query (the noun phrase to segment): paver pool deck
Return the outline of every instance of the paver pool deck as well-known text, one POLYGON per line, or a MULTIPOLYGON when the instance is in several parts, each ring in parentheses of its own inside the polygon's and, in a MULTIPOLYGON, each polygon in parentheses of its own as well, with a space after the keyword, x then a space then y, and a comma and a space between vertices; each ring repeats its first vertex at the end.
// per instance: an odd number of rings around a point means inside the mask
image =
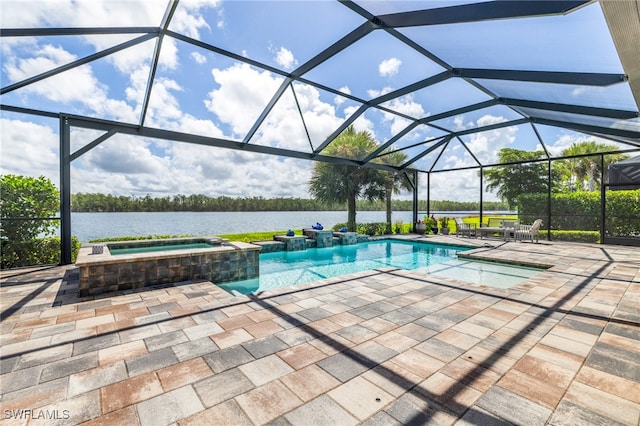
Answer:
POLYGON ((0 294, 1 328, 0 422, 4 424, 179 425, 247 424, 318 425, 476 424, 571 425, 592 424, 637 426, 640 420, 640 247, 541 242, 537 244, 466 239, 438 235, 419 239, 480 246, 472 254, 480 258, 552 265, 549 269, 510 289, 497 289, 421 273, 387 268, 338 277, 255 295, 233 297, 210 282, 192 282, 141 289, 92 298, 78 298, 78 269, 72 266, 26 271, 2 271, 0 294))

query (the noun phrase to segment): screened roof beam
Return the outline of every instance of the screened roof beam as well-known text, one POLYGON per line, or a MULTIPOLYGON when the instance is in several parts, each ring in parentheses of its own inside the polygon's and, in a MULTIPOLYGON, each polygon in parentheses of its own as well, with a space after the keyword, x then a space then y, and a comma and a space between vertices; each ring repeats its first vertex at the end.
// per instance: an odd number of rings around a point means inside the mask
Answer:
POLYGON ((621 110, 583 106, 526 100, 509 98, 499 98, 498 101, 500 104, 517 107, 522 107, 545 110, 577 114, 603 117, 621 119, 631 119, 639 117, 640 113, 636 111, 621 110))
MULTIPOLYGON (((292 81, 296 81, 328 92, 362 104, 372 103, 371 102, 328 86, 300 77, 271 66, 236 54, 209 44, 200 41, 169 30, 167 35, 187 43, 233 59, 268 71, 281 76, 288 78, 292 81)), ((400 116, 409 120, 414 120, 414 118, 390 109, 377 104, 374 108, 400 116)))
POLYGON ((401 131, 395 135, 385 143, 378 148, 366 157, 365 157, 364 161, 366 162, 370 161, 398 140, 400 139, 420 124, 417 120, 411 123, 401 131))
POLYGON ((485 126, 474 128, 469 129, 451 133, 451 136, 458 136, 476 133, 480 133, 486 131, 493 130, 506 127, 515 126, 529 122, 530 120, 526 118, 521 119, 513 120, 492 124, 485 126))
POLYGON ((442 156, 446 150, 452 138, 448 138, 443 148, 441 149, 436 158, 432 164, 430 170, 429 168, 429 172, 433 171, 433 170, 442 156))
POLYGON ((259 117, 254 123, 252 127, 244 138, 243 143, 248 143, 251 138, 252 138, 259 127, 263 122, 271 111, 289 85, 291 80, 287 78, 282 83, 278 89, 274 94, 267 105, 263 110, 259 117))
POLYGON ((326 138, 324 142, 320 145, 313 151, 314 155, 318 154, 346 129, 361 115, 370 107, 368 105, 364 104, 343 122, 330 136, 326 138))
POLYGON ((372 20, 376 16, 371 13, 356 3, 351 0, 338 0, 339 2, 340 3, 347 7, 356 13, 362 16, 367 20, 372 20))
POLYGON ((635 141, 620 137, 616 137, 609 134, 605 134, 583 130, 581 131, 584 133, 593 136, 609 140, 636 148, 640 148, 640 141, 635 141))
POLYGON ((575 85, 600 86, 606 86, 627 81, 627 77, 625 74, 605 73, 562 72, 552 71, 509 70, 487 69, 459 68, 452 69, 454 76, 465 78, 478 79, 487 79, 517 81, 548 83, 575 85))
POLYGON ((441 140, 441 139, 449 136, 450 135, 445 135, 443 136, 434 137, 430 139, 429 139, 416 143, 412 144, 408 146, 379 154, 377 157, 381 157, 392 154, 398 152, 400 152, 413 148, 423 145, 428 144, 434 141, 441 140))
POLYGON ((28 108, 12 106, 10 105, 0 104, 0 110, 5 111, 38 116, 50 118, 59 119, 60 115, 59 113, 55 113, 46 111, 32 109, 28 108))
POLYGON ((268 71, 285 77, 289 76, 289 73, 283 71, 277 68, 268 65, 234 53, 201 41, 167 29, 166 35, 189 44, 236 60, 268 71))
POLYGON ((576 130, 582 132, 590 132, 621 137, 622 138, 627 138, 635 143, 640 142, 640 131, 636 131, 619 128, 607 127, 578 123, 574 123, 565 121, 545 119, 543 118, 531 117, 530 120, 535 123, 576 130))
POLYGON ((294 158, 360 167, 364 167, 396 172, 401 170, 401 168, 379 163, 365 163, 355 160, 328 156, 262 145, 250 144, 219 138, 215 138, 155 128, 142 127, 132 124, 127 124, 106 120, 70 115, 68 118, 70 126, 136 136, 178 142, 188 143, 221 148, 294 158))
POLYGON ((552 157, 551 156, 537 128, 534 124, 535 123, 530 123, 530 125, 539 142, 543 149, 547 157, 548 158, 552 157))
POLYGON ((448 143, 452 136, 446 136, 440 141, 430 146, 422 152, 412 158, 406 162, 400 167, 403 169, 405 169, 410 165, 442 146, 447 143, 448 143))
POLYGON ((481 166, 481 163, 475 155, 463 140, 458 136, 456 136, 456 137, 460 143, 474 160, 478 166, 481 166))
POLYGON ((378 27, 371 22, 367 21, 317 55, 302 65, 292 72, 292 76, 301 76, 322 63, 353 44, 370 33, 372 31, 378 27))
POLYGON ((310 148, 313 152, 313 150, 314 149, 309 132, 299 101, 294 88, 293 85, 290 85, 291 91, 293 95, 296 106, 302 122, 308 142, 309 142, 310 148))
POLYGON ((369 101, 370 104, 375 105, 380 104, 399 97, 436 84, 446 80, 452 76, 451 71, 444 71, 440 73, 427 78, 394 91, 387 93, 369 101))
MULTIPOLYGON (((451 132, 444 137, 452 138, 468 134, 478 133, 505 127, 515 126, 526 123, 527 123, 531 120, 525 118, 521 119, 508 121, 466 130, 457 132, 451 132)), ((436 138, 410 145, 401 149, 395 150, 388 153, 383 154, 383 156, 394 152, 402 151, 422 145, 438 139, 444 136, 439 136, 441 137, 436 138)))
POLYGON ((591 0, 576 0, 564 1, 560 0, 550 1, 546 0, 538 1, 522 1, 504 0, 461 5, 406 12, 396 13, 376 16, 383 26, 396 28, 435 25, 454 24, 502 19, 508 19, 570 13, 574 10, 591 2, 591 0))
MULTIPOLYGON (((527 163, 537 163, 569 159, 581 157, 605 155, 613 155, 629 153, 638 153, 638 148, 634 149, 624 150, 609 152, 603 152, 574 156, 567 156, 548 158, 542 158, 534 160, 526 160, 519 162, 495 163, 482 166, 484 169, 492 167, 507 167, 509 166, 527 163)), ((454 168, 430 171, 430 173, 436 173, 456 171, 471 170, 479 169, 479 166, 465 166, 454 168)))
POLYGON ((426 117, 419 121, 423 123, 427 123, 450 117, 455 116, 469 112, 486 108, 499 104, 497 99, 489 100, 470 105, 452 110, 426 117))
POLYGON ((97 138, 83 147, 79 149, 70 155, 70 160, 68 161, 73 161, 97 146, 101 143, 108 139, 116 134, 115 129, 111 129, 106 133, 97 138))
POLYGON ((77 60, 32 77, 10 85, 0 89, 0 94, 4 94, 56 75, 74 68, 84 65, 93 61, 120 51, 144 42, 157 36, 154 34, 147 34, 136 38, 112 47, 77 60))
POLYGON ((143 102, 142 103, 140 121, 140 126, 144 125, 152 91, 156 72, 160 56, 162 44, 165 35, 174 13, 178 5, 178 0, 172 0, 167 7, 161 23, 161 30, 158 34, 156 44, 153 55, 143 102))
MULTIPOLYGON (((431 60, 441 66, 446 70, 450 70, 452 67, 441 59, 430 52, 423 47, 393 28, 389 27, 380 27, 385 31, 402 42, 431 60)), ((377 26, 381 24, 380 20, 359 5, 350 0, 338 0, 344 5, 367 20, 367 21, 376 22, 377 26)))

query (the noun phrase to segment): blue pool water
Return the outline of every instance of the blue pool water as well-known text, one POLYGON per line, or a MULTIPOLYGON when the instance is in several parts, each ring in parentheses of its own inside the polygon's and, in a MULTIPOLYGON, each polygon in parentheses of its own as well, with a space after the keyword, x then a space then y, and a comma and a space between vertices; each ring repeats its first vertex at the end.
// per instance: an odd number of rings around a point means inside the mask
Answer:
POLYGON ((109 248, 111 255, 124 255, 141 253, 156 252, 191 249, 202 248, 209 248, 216 247, 212 244, 202 242, 204 243, 194 243, 168 244, 136 247, 118 248, 109 248))
POLYGON ((456 252, 470 249, 465 247, 390 240, 380 240, 353 245, 288 252, 265 253, 260 255, 260 277, 255 279, 218 284, 222 288, 234 294, 246 294, 299 284, 326 278, 385 267, 393 267, 408 270, 422 268, 456 259, 456 252))

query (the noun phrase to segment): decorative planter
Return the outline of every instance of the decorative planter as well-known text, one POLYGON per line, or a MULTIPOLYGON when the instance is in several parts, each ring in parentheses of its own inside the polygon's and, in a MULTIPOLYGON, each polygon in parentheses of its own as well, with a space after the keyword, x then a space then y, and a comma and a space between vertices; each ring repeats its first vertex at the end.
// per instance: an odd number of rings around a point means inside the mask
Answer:
POLYGON ((438 233, 438 228, 436 227, 435 227, 431 228, 431 229, 434 235, 437 235, 438 233))
POLYGON ((416 224, 415 227, 415 232, 419 234, 424 234, 426 231, 426 224, 416 224))
POLYGON ((450 230, 449 229, 448 227, 444 227, 440 229, 442 230, 441 231, 442 235, 449 235, 450 230))

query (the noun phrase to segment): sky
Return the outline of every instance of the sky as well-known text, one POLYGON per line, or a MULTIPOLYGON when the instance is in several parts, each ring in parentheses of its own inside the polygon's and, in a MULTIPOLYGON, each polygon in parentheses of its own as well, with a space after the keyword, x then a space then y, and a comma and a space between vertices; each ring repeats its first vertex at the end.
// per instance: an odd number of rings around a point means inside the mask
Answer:
MULTIPOLYGON (((170 37, 164 38, 144 126, 242 142, 284 79, 270 69, 291 72, 363 23, 364 19, 337 1, 253 1, 181 0, 168 29, 218 47, 237 57, 212 52, 170 37), (267 69, 236 60, 242 57, 265 65, 267 69)), ((308 197, 308 182, 315 164, 303 160, 117 134, 72 162, 71 192, 162 196, 180 194, 241 197, 308 197)), ((248 143, 311 152, 362 105, 348 96, 369 100, 442 72, 445 68, 383 31, 377 30, 302 76, 306 79, 339 90, 345 97, 299 81, 287 89, 248 143)), ((399 31, 454 67, 623 73, 597 2, 568 15, 401 29, 399 31)), ((155 39, 0 95, 1 104, 135 123, 139 123, 155 39)), ((166 8, 167 0, 3 0, 0 4, 1 28, 140 26, 159 26, 166 8)), ((139 34, 2 38, 1 84, 3 88, 140 36, 139 34)), ((34 176, 44 175, 59 184, 59 124, 57 119, 1 111, 0 172, 34 176)), ((386 111, 371 108, 353 122, 356 129, 368 131, 382 144, 410 124, 406 116, 418 119, 489 99, 487 94, 457 77, 385 102, 386 111)), ((479 83, 500 96, 621 109, 637 110, 627 84, 599 87, 486 80, 479 83)), ((501 147, 540 150, 539 135, 550 152, 557 155, 572 144, 595 138, 563 129, 525 124, 465 135, 460 138, 482 163, 492 163, 501 147)), ((432 174, 431 198, 476 202, 480 191, 477 170, 432 174)), ((445 130, 460 131, 522 118, 509 107, 495 106, 433 122, 445 130)), ((443 151, 423 157, 413 165, 423 170, 470 166, 476 162, 456 139, 443 151)), ((376 14, 462 4, 470 1, 364 1, 356 3, 376 14)), ((395 143, 411 158, 420 153, 426 145, 411 146, 443 136, 444 131, 421 124, 395 143)), ((72 152, 101 136, 100 132, 72 128, 72 152)), ((426 174, 419 177, 421 196, 426 196, 426 174)), ((484 200, 497 199, 493 194, 485 193, 484 200)), ((407 191, 396 197, 411 199, 407 191)))

